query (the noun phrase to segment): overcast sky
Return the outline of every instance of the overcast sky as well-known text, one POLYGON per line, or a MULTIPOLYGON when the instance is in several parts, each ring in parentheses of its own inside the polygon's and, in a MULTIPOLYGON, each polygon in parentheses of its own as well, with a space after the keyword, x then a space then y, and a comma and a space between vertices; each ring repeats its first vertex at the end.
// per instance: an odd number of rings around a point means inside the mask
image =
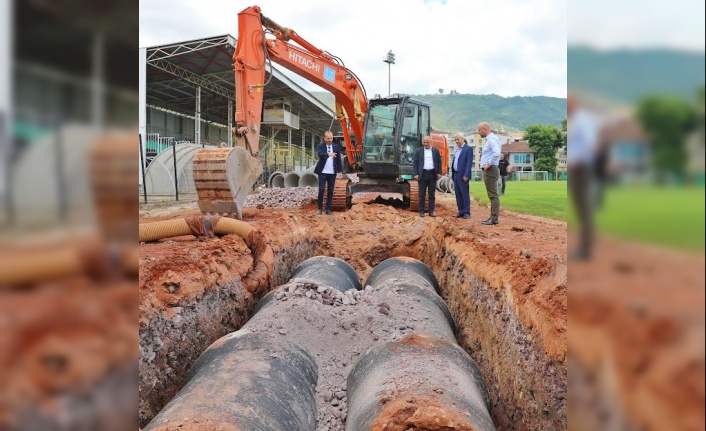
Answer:
MULTIPOLYGON (((361 80, 369 95, 388 93, 388 64, 382 61, 390 49, 396 56, 396 63, 391 66, 391 93, 427 94, 437 93, 439 88, 473 94, 497 94, 503 96, 566 96, 567 0, 494 0, 481 3, 467 0, 302 0, 296 1, 274 0, 141 0, 140 5, 140 46, 144 47, 229 33, 237 38, 237 13, 252 5, 260 6, 264 15, 281 25, 292 29, 315 46, 339 57, 361 80)), ((312 91, 318 88, 305 81, 297 81, 312 91)))
POLYGON ((568 10, 568 43, 573 44, 582 44, 604 49, 629 48, 668 48, 703 52, 705 44, 704 40, 705 28, 704 12, 705 12, 704 0, 570 0, 568 10))

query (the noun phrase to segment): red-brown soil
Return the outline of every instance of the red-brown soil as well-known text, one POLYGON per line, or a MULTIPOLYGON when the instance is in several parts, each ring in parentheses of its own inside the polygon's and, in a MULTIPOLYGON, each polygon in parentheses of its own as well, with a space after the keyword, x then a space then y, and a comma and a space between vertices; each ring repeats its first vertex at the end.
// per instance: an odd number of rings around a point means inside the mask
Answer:
MULTIPOLYGON (((479 223, 488 217, 489 210, 473 203, 471 220, 455 219, 456 208, 453 196, 437 196, 436 218, 420 218, 416 213, 382 204, 365 204, 377 195, 355 195, 353 208, 345 213, 317 216, 315 203, 301 208, 245 208, 244 219, 269 237, 275 250, 275 267, 272 286, 285 283, 292 269, 306 258, 316 255, 335 256, 348 262, 364 280, 375 265, 389 257, 408 256, 421 260, 433 270, 440 282, 442 293, 458 326, 458 342, 477 362, 490 390, 492 414, 497 427, 502 430, 566 429, 566 322, 567 238, 566 223, 502 212, 499 226, 484 226, 479 223)), ((140 246, 140 334, 141 346, 140 417, 142 426, 162 407, 183 383, 188 366, 211 342, 245 324, 256 300, 238 284, 252 263, 248 248, 240 238, 231 236, 219 239, 174 238, 140 246), (230 311, 202 305, 215 299, 230 311)), ((165 208, 154 208, 141 211, 141 223, 199 214, 194 204, 165 208)))
POLYGON ((640 244, 633 244, 602 238, 597 245, 594 260, 572 263, 570 268, 569 313, 570 391, 570 406, 569 419, 573 429, 580 431, 610 429, 645 430, 703 430, 705 421, 704 348, 704 257, 640 244))

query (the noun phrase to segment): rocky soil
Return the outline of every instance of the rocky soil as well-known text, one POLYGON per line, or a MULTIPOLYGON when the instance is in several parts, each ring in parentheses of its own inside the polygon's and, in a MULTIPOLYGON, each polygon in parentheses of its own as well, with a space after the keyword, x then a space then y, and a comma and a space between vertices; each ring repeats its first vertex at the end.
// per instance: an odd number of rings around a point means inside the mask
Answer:
MULTIPOLYGON (((499 226, 481 226, 489 211, 473 202, 471 220, 457 220, 454 196, 437 195, 436 218, 424 217, 392 205, 389 195, 376 200, 372 194, 355 196, 352 210, 317 217, 314 201, 299 208, 244 209, 244 220, 268 235, 275 250, 275 272, 271 287, 286 283, 293 268, 313 255, 335 256, 348 262, 364 280, 375 265, 392 256, 414 257, 429 265, 441 283, 441 293, 458 325, 458 343, 475 359, 489 387, 492 417, 499 430, 566 430, 566 223, 502 212, 499 226)), ((141 263, 145 276, 140 278, 140 345, 152 344, 156 327, 163 345, 140 359, 141 425, 145 424, 181 386, 188 366, 210 343, 246 323, 258 298, 244 295, 237 284, 251 263, 250 253, 239 238, 196 240, 191 236, 142 245, 141 263), (171 293, 164 283, 170 270, 170 276, 194 281, 171 293), (182 320, 201 323, 173 328, 174 308, 179 306, 182 320), (200 302, 221 298, 217 310, 202 313, 200 302), (165 365, 173 371, 169 379, 161 378, 165 365)), ((322 417, 321 430, 344 422, 332 412, 337 409, 343 418, 342 387, 334 374, 342 375, 354 358, 330 358, 330 379, 324 379, 319 394, 320 402, 331 393, 331 416, 322 417), (339 359, 348 364, 334 367, 339 359)), ((357 321, 357 314, 368 307, 356 298, 356 305, 332 307, 330 331, 338 325, 338 336, 373 337, 368 326, 345 330, 340 324, 357 321)), ((196 207, 179 209, 155 208, 141 212, 141 222, 197 214, 196 207)), ((391 319, 372 307, 368 310, 375 319, 391 319)), ((376 334, 380 339, 392 337, 395 331, 376 334)), ((274 326, 273 330, 293 331, 299 329, 274 326)), ((307 303, 323 305, 306 297, 307 303)))

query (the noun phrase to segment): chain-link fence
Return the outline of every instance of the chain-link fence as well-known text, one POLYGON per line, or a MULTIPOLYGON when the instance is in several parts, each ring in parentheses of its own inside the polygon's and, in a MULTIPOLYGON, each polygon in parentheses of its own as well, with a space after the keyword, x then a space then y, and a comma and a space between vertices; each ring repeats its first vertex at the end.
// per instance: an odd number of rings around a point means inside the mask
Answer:
MULTIPOLYGON (((192 142, 162 136, 157 133, 150 133, 139 139, 145 139, 144 146, 140 143, 140 163, 146 166, 141 179, 141 186, 139 192, 142 197, 142 202, 185 201, 191 201, 196 200, 196 191, 193 175, 193 159, 196 153, 202 148, 215 148, 217 145, 198 145, 192 142)), ((283 141, 261 138, 260 143, 260 154, 258 158, 263 168, 263 172, 253 186, 253 189, 265 185, 272 174, 276 172, 297 172, 311 169, 315 166, 317 158, 314 149, 295 146, 283 141)))

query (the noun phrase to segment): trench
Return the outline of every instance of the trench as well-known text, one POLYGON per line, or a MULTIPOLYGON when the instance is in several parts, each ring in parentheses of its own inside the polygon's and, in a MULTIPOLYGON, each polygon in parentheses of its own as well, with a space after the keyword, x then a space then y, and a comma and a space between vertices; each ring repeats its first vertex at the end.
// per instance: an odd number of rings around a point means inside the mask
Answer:
MULTIPOLYGON (((355 260, 350 250, 341 249, 323 232, 291 229, 282 235, 275 252, 275 264, 270 286, 275 287, 286 283, 295 268, 306 259, 319 255, 338 256, 350 261, 363 280, 378 263, 395 256, 407 256, 420 260, 432 270, 440 283, 440 294, 446 303, 456 325, 456 340, 475 362, 487 385, 492 419, 498 430, 566 430, 566 359, 547 348, 546 336, 552 332, 522 320, 516 293, 531 291, 532 287, 512 286, 506 282, 499 284, 473 266, 467 250, 459 246, 441 223, 432 223, 423 232, 414 234, 403 242, 381 241, 366 250, 359 250, 360 258, 355 260)), ((142 313, 140 321, 140 426, 145 427, 185 384, 189 370, 201 353, 219 338, 240 328, 248 322, 259 299, 245 291, 236 274, 230 279, 219 282, 201 294, 185 298, 163 310, 157 308, 151 313, 142 313)), ((539 274, 550 280, 554 274, 539 274)))

